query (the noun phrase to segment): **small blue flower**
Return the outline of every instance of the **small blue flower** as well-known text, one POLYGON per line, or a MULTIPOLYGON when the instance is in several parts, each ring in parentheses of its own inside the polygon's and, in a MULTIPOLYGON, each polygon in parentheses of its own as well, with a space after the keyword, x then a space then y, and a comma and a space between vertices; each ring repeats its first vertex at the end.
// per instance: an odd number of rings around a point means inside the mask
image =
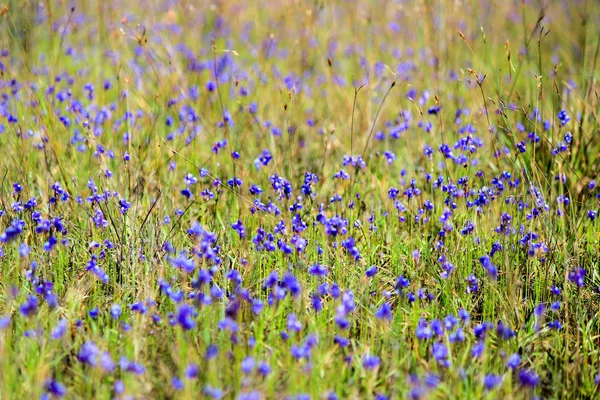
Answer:
POLYGON ((119 319, 121 315, 122 311, 122 308, 120 304, 115 303, 111 306, 110 311, 110 313, 113 319, 119 319))
POLYGON ((571 119, 566 110, 562 109, 558 114, 558 119, 560 120, 561 124, 561 126, 565 126, 570 120, 571 119))
POLYGON ((583 287, 584 285, 584 278, 586 274, 586 273, 585 269, 578 267, 576 269, 571 272, 568 276, 569 281, 573 282, 574 283, 579 287, 583 287))
POLYGON ((249 356, 242 360, 241 367, 243 373, 247 375, 251 373, 254 369, 255 365, 255 360, 251 357, 249 356))
POLYGON ((184 386, 184 385, 183 381, 179 378, 175 376, 171 378, 171 386, 177 391, 183 390, 184 386))
POLYGON ((5 330, 3 329, 7 329, 10 325, 12 320, 10 316, 11 315, 2 315, 4 316, 0 316, 0 329, 5 330))
POLYGON ((391 310, 391 306, 387 303, 383 303, 381 307, 376 311, 375 315, 378 319, 383 320, 391 320, 392 316, 391 310))
POLYGON ((511 369, 517 369, 521 361, 521 356, 517 353, 515 353, 511 355, 506 363, 506 366, 511 369))
POLYGON ((65 396, 67 393, 66 387, 61 383, 54 379, 50 379, 52 380, 47 381, 45 385, 44 386, 46 391, 52 396, 57 398, 61 398, 65 396))
POLYGON ((362 364, 365 369, 369 370, 374 369, 378 367, 380 363, 380 361, 379 357, 372 355, 366 354, 363 358, 362 364))
POLYGON ((312 275, 322 277, 326 276, 328 274, 328 270, 326 266, 319 264, 314 264, 309 267, 308 272, 312 275))
POLYGON ((502 378, 500 376, 493 374, 486 374, 483 380, 483 384, 486 390, 491 390, 493 389, 502 382, 502 378))
POLYGON ((480 358, 483 353, 483 352, 485 349, 485 345, 483 341, 481 341, 477 343, 472 347, 471 352, 472 357, 476 358, 480 358))
POLYGON ((57 340, 63 337, 66 331, 67 325, 67 320, 63 318, 59 321, 57 325, 53 330, 51 334, 52 339, 57 340))
POLYGON ((368 278, 370 278, 376 275, 378 270, 377 267, 378 266, 372 266, 368 268, 365 273, 368 278))
POLYGON ((35 295, 30 295, 26 300, 20 307, 20 313, 26 317, 27 317, 31 316, 37 312, 38 308, 38 299, 35 295))
POLYGON ((180 305, 178 309, 177 316, 177 321, 184 330, 188 330, 192 329, 196 326, 196 322, 194 318, 195 317, 195 313, 193 309, 190 305, 184 303, 184 304, 180 305))
POLYGON ((265 376, 269 375, 271 371, 271 369, 270 365, 266 362, 261 362, 258 367, 258 369, 257 369, 260 375, 265 376))
POLYGON ((523 369, 519 371, 518 376, 519 382, 524 386, 535 387, 539 384, 540 380, 539 376, 532 370, 523 369))
POLYGON ((81 346, 78 355, 78 360, 83 363, 92 366, 96 366, 97 359, 99 352, 98 348, 94 342, 88 341, 81 346))

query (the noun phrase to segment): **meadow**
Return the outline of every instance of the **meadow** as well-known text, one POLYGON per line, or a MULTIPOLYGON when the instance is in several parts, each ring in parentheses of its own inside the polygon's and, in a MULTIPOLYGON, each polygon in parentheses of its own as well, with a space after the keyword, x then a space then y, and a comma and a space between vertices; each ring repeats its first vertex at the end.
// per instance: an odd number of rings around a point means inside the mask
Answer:
POLYGON ((0 10, 0 399, 533 399, 600 398, 600 28, 600 4, 595 0, 551 1, 378 0, 202 1, 42 1, 8 0, 0 10))

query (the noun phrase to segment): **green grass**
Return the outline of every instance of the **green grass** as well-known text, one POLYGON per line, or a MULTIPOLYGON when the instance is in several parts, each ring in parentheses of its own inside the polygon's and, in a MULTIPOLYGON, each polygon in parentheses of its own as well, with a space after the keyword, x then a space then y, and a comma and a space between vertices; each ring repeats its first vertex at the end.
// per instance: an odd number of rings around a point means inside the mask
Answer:
POLYGON ((203 398, 217 387, 227 399, 254 392, 263 399, 306 394, 317 400, 334 391, 341 398, 410 398, 420 387, 424 398, 598 398, 600 283, 600 219, 589 218, 588 211, 599 210, 598 188, 589 188, 592 180, 600 182, 599 59, 600 13, 593 0, 570 4, 523 2, 465 4, 457 1, 387 2, 196 2, 176 4, 156 1, 117 4, 88 1, 76 6, 51 1, 7 6, 0 21, 1 68, 0 131, 0 234, 18 217, 27 224, 15 241, 0 244, 0 315, 12 318, 0 332, 0 398, 40 398, 52 379, 66 386, 66 398, 203 398), (160 281, 168 281, 174 292, 198 296, 194 281, 200 269, 213 269, 213 283, 226 294, 196 308, 195 327, 186 331, 176 320, 181 305, 160 291, 160 281), (187 233, 194 221, 215 235, 220 265, 193 255, 194 273, 186 273, 168 261, 180 251, 200 250, 200 240, 187 233), (271 233, 282 219, 288 229, 275 237, 293 246, 292 220, 297 214, 307 226, 297 236, 307 241, 303 251, 258 251, 252 240, 259 227, 271 233), (437 338, 419 340, 415 334, 419 321, 456 316, 462 308, 470 314, 463 342, 451 343, 452 328, 437 338), (321 312, 314 311, 310 297, 324 281, 354 295, 355 309, 349 313, 347 330, 335 324, 341 300, 325 294, 321 312), (42 219, 62 219, 66 233, 51 232, 60 242, 49 252, 42 248, 51 234, 37 234, 31 210, 15 210, 13 204, 35 197, 42 219), (272 271, 294 274, 303 290, 269 306, 263 284, 272 271), (91 340, 117 364, 112 373, 78 360, 82 345, 91 340), (236 269, 250 297, 266 303, 257 316, 226 274, 236 269), (318 215, 347 219, 347 232, 333 238, 319 221, 318 215), (491 321, 482 356, 473 358, 474 326, 491 321), (473 153, 454 148, 467 122, 478 139, 473 153), (498 270, 498 280, 491 279, 479 262, 495 242, 503 246, 491 259, 498 270), (249 356, 272 367, 269 375, 242 373, 242 360, 249 356), (279 198, 269 179, 276 173, 294 186, 291 198, 279 198), (239 302, 237 333, 218 328, 234 302, 239 302), (531 257, 520 240, 531 230, 546 247, 531 257), (36 289, 38 282, 51 282, 59 304, 52 309, 36 289), (88 202, 88 180, 114 195, 100 202, 88 202), (311 335, 319 338, 305 359, 295 360, 292 347, 304 345, 311 335), (104 284, 86 267, 93 253, 110 280, 104 284), (541 382, 533 388, 520 384, 517 371, 534 370, 541 382), (437 362, 431 352, 434 341, 447 346, 449 367, 437 362), (306 170, 319 176, 312 197, 301 194, 306 170), (40 302, 35 314, 25 318, 19 308, 32 293, 40 302), (144 366, 146 372, 138 376, 118 364, 123 356, 144 366), (461 193, 447 202, 449 192, 433 184, 440 175, 461 193), (503 212, 511 215, 514 234, 497 234, 503 212), (440 218, 451 202, 457 203, 443 239, 440 218), (181 194, 188 172, 199 178, 188 199, 181 194), (352 236, 362 257, 355 261, 341 244, 352 236), (280 208, 281 215, 253 209, 255 198, 280 208), (50 202, 55 181, 69 194, 67 201, 50 202), (393 186, 407 210, 399 214, 387 193, 393 186), (396 140, 389 133, 410 113, 410 125, 396 140), (481 383, 486 374, 496 374, 503 380, 492 391, 481 383), (265 148, 273 156, 269 164, 257 170, 255 160, 265 148), (566 151, 552 155, 568 130, 574 138, 566 151), (579 266, 587 271, 581 288, 568 276, 579 266), (373 370, 363 367, 365 354, 378 355, 381 364, 373 370), (318 262, 329 269, 326 277, 311 276, 308 268, 318 262), (504 341, 495 330, 501 320, 516 336, 504 341), (344 155, 364 158, 365 168, 343 165, 344 155), (385 303, 391 304, 391 320, 380 320, 374 314, 385 303), (215 81, 215 64, 226 63, 219 83, 209 92, 207 84, 215 81), (62 318, 68 323, 64 336, 55 340, 50 336, 62 318), (504 365, 513 352, 523 357, 515 372, 504 365), (146 314, 134 313, 129 305, 152 300, 146 314), (184 104, 194 111, 195 119, 183 123, 179 116, 184 104), (438 148, 445 143, 464 162, 444 157, 438 148), (190 362, 200 366, 197 379, 183 378, 190 362), (413 178, 421 193, 410 199, 403 195, 413 178), (293 312, 303 327, 295 334, 287 326, 293 312), (454 268, 446 279, 439 259, 444 255, 454 268), (495 180, 505 171, 512 173, 501 192, 495 180), (394 292, 400 275, 411 281, 401 293, 394 292), (240 219, 245 227, 244 239, 230 226, 240 219), (123 306, 118 320, 109 314, 113 303, 123 306), (473 203, 481 192, 488 198, 479 211, 473 203), (479 290, 470 293, 468 276, 477 277, 479 290), (212 144, 225 139, 229 144, 216 155, 212 144), (226 183, 233 175, 244 181, 240 189, 226 183), (564 109, 571 120, 563 127, 557 114, 564 109), (105 123, 94 122, 100 109, 108 110, 105 123), (334 343, 337 334, 350 340, 347 348, 334 343), (32 249, 27 257, 18 255, 21 242, 32 249), (248 194, 251 183, 264 189, 261 195, 248 194), (210 345, 219 348, 215 358, 204 357, 210 345), (132 204, 124 215, 118 200, 124 198, 132 204), (469 235, 459 233, 470 220, 475 228, 469 235), (171 378, 180 377, 185 386, 177 392, 171 378), (534 309, 546 302, 546 313, 537 318, 534 309), (347 180, 333 178, 341 168, 350 176, 347 180), (378 274, 368 279, 365 271, 375 264, 378 274), (563 325, 558 331, 547 326, 554 318, 563 325), (516 143, 527 140, 527 151, 520 154, 516 143), (428 388, 424 382, 435 375, 440 381, 428 388), (115 392, 116 381, 124 382, 124 394, 115 392), (433 157, 424 156, 424 145, 433 147, 433 157), (540 138, 534 146, 527 139, 530 132, 540 138), (394 152, 395 160, 388 165, 385 151, 394 152), (197 99, 188 94, 194 85, 200 90, 197 99), (301 195, 301 210, 289 211, 301 195), (548 309, 553 301, 561 302, 558 312, 548 309), (96 226, 96 215, 102 215, 106 226, 96 226), (255 115, 247 111, 254 101, 259 106, 255 115), (291 74, 295 84, 287 88, 285 77, 291 74), (83 85, 95 85, 92 99, 83 85), (437 115, 427 112, 434 104, 441 108, 437 115), (234 123, 222 124, 226 110, 234 123), (553 284, 561 289, 559 297, 551 294, 553 284), (200 194, 206 189, 213 191, 213 199, 200 194), (435 208, 421 212, 429 199, 435 208), (529 219, 533 206, 543 211, 529 219), (430 96, 422 105, 419 100, 426 90, 430 96), (176 251, 169 255, 164 244, 168 242, 176 251), (419 290, 432 299, 418 299, 419 290), (88 315, 97 306, 98 318, 88 315), (201 166, 210 174, 200 178, 201 166))

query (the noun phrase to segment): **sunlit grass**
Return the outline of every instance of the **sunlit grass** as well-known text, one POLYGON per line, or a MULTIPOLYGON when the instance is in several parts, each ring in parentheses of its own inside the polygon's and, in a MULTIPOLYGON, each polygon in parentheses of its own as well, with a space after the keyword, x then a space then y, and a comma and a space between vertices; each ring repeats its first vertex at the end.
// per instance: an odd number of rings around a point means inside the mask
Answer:
POLYGON ((108 3, 91 1, 73 6, 62 2, 10 4, 1 12, 0 197, 0 398, 53 396, 71 398, 393 398, 594 398, 599 384, 599 213, 600 128, 598 106, 599 10, 592 1, 542 5, 535 2, 324 2, 108 3))

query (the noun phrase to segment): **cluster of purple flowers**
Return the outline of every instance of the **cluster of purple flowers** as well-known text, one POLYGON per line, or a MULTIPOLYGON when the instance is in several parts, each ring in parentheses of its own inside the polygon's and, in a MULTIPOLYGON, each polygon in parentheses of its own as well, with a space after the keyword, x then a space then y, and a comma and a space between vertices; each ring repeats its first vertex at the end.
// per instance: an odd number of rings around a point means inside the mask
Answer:
MULTIPOLYGON (((56 57, 37 53, 45 49, 0 50, 0 147, 7 148, 0 195, 0 310, 0 365, 26 380, 36 366, 41 398, 89 395, 123 398, 199 393, 212 399, 276 397, 301 385, 290 398, 315 398, 315 388, 301 382, 327 380, 325 398, 359 397, 396 398, 398 381, 409 398, 418 399, 478 382, 478 394, 519 386, 522 394, 545 394, 567 370, 543 363, 579 356, 588 376, 595 367, 598 298, 597 253, 599 233, 596 149, 599 144, 588 106, 572 100, 576 82, 569 82, 559 106, 531 108, 505 101, 502 89, 490 104, 486 78, 469 60, 446 73, 438 50, 396 44, 390 37, 411 36, 398 21, 407 10, 369 10, 367 38, 379 37, 376 47, 322 32, 325 20, 348 26, 343 6, 303 10, 308 23, 246 20, 242 6, 235 24, 226 6, 188 6, 186 26, 176 23, 174 4, 151 10, 165 17, 147 29, 144 16, 129 13, 107 29, 74 8, 65 19, 38 10, 38 23, 60 34, 56 57), (102 48, 90 62, 80 33, 105 35, 105 28, 133 44, 102 48), (197 41, 184 40, 189 29, 199 22, 205 27, 197 41), (346 96, 354 85, 354 105, 346 96), (422 71, 435 71, 430 82, 422 71)), ((522 100, 527 92, 511 73, 508 98, 522 100)), ((271 4, 258 14, 271 18, 280 6, 271 4)), ((593 393, 600 379, 582 389, 581 398, 593 393)), ((525 47, 520 62, 529 62, 525 47)), ((27 34, 15 31, 15 42, 27 34)), ((466 44, 474 37, 460 33, 466 44)))

